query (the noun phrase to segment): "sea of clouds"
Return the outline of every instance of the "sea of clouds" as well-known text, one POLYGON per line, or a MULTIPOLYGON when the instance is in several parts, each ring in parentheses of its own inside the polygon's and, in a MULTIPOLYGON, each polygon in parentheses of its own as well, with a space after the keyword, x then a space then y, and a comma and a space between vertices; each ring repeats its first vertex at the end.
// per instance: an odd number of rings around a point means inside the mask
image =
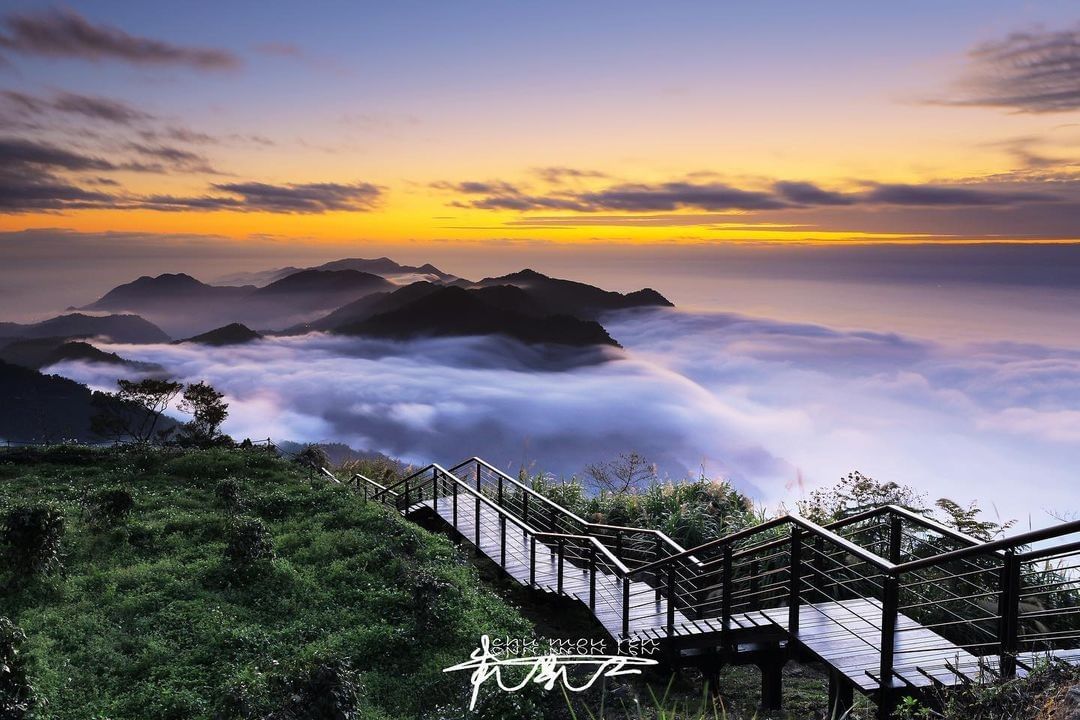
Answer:
MULTIPOLYGON (((1080 466, 1080 351, 1008 342, 954 343, 709 312, 642 310, 610 316, 604 323, 625 348, 578 351, 525 346, 503 338, 443 338, 399 342, 318 334, 264 339, 247 345, 217 348, 194 345, 102 345, 128 359, 158 363, 181 381, 206 380, 227 394, 231 413, 224 429, 235 437, 341 442, 419 463, 452 463, 476 454, 514 472, 519 467, 567 476, 632 449, 644 454, 670 477, 723 476, 768 505, 787 504, 855 469, 878 478, 913 485, 929 496, 980 501, 994 516, 1019 519, 1022 527, 1052 523, 1050 512, 1067 515, 1075 511, 1074 469, 1080 466)), ((116 367, 79 362, 55 365, 48 370, 105 390, 115 386, 116 367)))

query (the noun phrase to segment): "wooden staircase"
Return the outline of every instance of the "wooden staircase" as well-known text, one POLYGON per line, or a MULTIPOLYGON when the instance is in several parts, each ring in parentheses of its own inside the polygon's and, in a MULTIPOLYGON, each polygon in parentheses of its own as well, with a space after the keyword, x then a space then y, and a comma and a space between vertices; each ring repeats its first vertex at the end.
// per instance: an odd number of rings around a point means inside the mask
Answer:
POLYGON ((897 506, 879 507, 822 527, 796 515, 787 515, 687 550, 659 531, 590 523, 477 457, 448 469, 433 464, 388 487, 357 474, 352 481, 365 498, 389 504, 408 517, 422 513, 438 519, 522 585, 582 602, 613 640, 652 639, 672 664, 703 656, 717 663, 753 662, 763 669, 763 706, 777 706, 780 701, 780 670, 788 657, 821 661, 829 670, 833 716, 841 717, 857 689, 877 702, 880 718, 890 717, 901 696, 925 694, 928 689, 1023 675, 1049 657, 1080 663, 1080 540, 1080 521, 993 542, 982 542, 897 506))

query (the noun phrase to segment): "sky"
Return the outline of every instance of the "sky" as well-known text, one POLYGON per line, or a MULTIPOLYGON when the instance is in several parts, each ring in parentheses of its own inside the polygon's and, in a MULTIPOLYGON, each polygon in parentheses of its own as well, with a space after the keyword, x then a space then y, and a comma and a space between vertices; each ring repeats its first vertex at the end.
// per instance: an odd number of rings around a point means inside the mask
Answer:
POLYGON ((62 5, 7 1, 0 24, 0 232, 53 229, 84 233, 136 233, 148 243, 176 233, 242 241, 285 240, 302 245, 529 242, 647 244, 747 241, 848 242, 1075 241, 1080 198, 1076 175, 1080 137, 1080 16, 1073 2, 768 2, 326 3, 186 2, 181 13, 146 3, 78 2, 62 5))
MULTIPOLYGON (((569 474, 628 450, 642 450, 679 478, 702 470, 731 480, 765 503, 788 503, 852 470, 986 506, 1035 526, 1076 510, 1071 470, 1080 464, 1080 15, 1073 1, 754 2, 318 2, 185 2, 181 6, 101 1, 54 4, 5 0, 0 18, 0 320, 38 320, 86 303, 138 275, 185 271, 210 282, 233 273, 381 255, 479 280, 527 267, 625 292, 652 285, 678 309, 604 320, 623 347, 598 363, 554 363, 544 353, 497 338, 429 339, 400 344, 316 335, 266 339, 249 348, 193 351, 183 346, 105 346, 126 357, 159 362, 184 380, 208 379, 229 396, 231 434, 345 442, 423 463, 481 453, 505 465, 569 474)), ((114 369, 72 362, 49 369, 101 388, 112 386, 114 369)))

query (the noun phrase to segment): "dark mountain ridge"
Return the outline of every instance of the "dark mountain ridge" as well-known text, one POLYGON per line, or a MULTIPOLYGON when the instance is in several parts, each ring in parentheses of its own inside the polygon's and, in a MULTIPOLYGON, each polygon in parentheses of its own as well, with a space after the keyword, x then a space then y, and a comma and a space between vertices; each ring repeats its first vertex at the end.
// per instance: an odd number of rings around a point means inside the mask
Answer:
POLYGON ((176 336, 195 335, 235 322, 258 328, 280 328, 341 306, 371 293, 391 290, 397 286, 380 276, 355 270, 304 270, 290 275, 261 288, 253 286, 211 286, 183 273, 146 276, 114 288, 85 309, 125 309, 150 318, 176 336))
POLYGON ((0 323, 0 337, 18 338, 22 339, 103 337, 118 343, 130 343, 134 344, 167 342, 170 338, 161 328, 137 315, 118 314, 101 316, 71 313, 33 324, 0 323))
POLYGON ((550 312, 594 319, 605 312, 623 309, 651 306, 662 307, 674 307, 672 303, 657 291, 648 288, 625 294, 606 290, 584 283, 550 277, 531 269, 524 270, 504 276, 482 279, 474 286, 483 287, 510 285, 518 287, 526 291, 550 312))
MULTIPOLYGON (((124 412, 126 407, 110 396, 94 391, 79 383, 59 376, 42 374, 36 370, 0 361, 0 440, 16 442, 49 443, 65 441, 100 442, 106 440, 91 431, 91 418, 108 407, 114 412, 124 412)), ((158 424, 164 429, 174 428, 178 424, 173 420, 163 416, 158 424)))
POLYGON ((81 361, 101 363, 126 367, 134 371, 153 372, 163 370, 159 365, 127 360, 114 353, 104 351, 86 342, 59 337, 14 340, 0 347, 0 360, 32 369, 40 369, 65 361, 81 361))
POLYGON ((185 273, 166 273, 155 277, 143 276, 131 282, 116 287, 94 302, 81 308, 91 310, 130 310, 141 311, 179 302, 219 302, 244 297, 257 289, 253 286, 216 286, 206 284, 185 273))
POLYGON ((174 344, 191 343, 215 346, 222 346, 242 344, 262 338, 263 336, 240 323, 233 323, 205 333, 181 340, 175 341, 174 344))
POLYGON ((523 342, 553 344, 583 347, 594 345, 619 346, 599 323, 566 315, 540 315, 523 312, 523 308, 534 308, 531 299, 518 288, 505 287, 493 292, 489 289, 466 289, 458 287, 443 287, 403 306, 338 328, 338 333, 404 339, 426 336, 504 335, 523 342))

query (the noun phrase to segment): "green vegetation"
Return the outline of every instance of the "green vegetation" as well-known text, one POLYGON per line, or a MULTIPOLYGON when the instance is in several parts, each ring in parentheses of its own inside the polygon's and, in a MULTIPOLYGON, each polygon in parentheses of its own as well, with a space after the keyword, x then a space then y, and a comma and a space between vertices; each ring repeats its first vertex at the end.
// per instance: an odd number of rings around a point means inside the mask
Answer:
MULTIPOLYGON (((459 718, 468 702, 468 677, 441 670, 467 658, 483 635, 519 637, 534 631, 513 604, 534 602, 527 592, 481 573, 452 543, 308 469, 327 460, 320 447, 305 448, 291 461, 258 447, 195 449, 138 445, 110 449, 69 446, 0 452, 0 717, 4 720, 126 720, 130 718, 231 720, 459 718)), ((702 675, 685 669, 673 681, 664 670, 614 682, 568 699, 539 687, 511 695, 485 684, 476 718, 725 718, 731 720, 820 717, 826 705, 825 678, 818 667, 790 663, 785 672, 785 711, 774 716, 757 713, 759 674, 753 667, 724 668, 717 693, 702 702, 702 675)), ((611 487, 589 495, 581 482, 528 478, 533 486, 591 521, 661 529, 687 547, 761 521, 750 500, 722 481, 663 482, 654 477, 641 489, 618 490, 622 468, 641 473, 640 464, 609 465, 611 487)), ((1064 666, 1048 665, 1029 679, 947 693, 931 712, 916 703, 905 706, 907 717, 988 720, 1010 717, 1062 720, 1080 673, 1064 666)), ((855 473, 832 490, 816 494, 800 510, 823 522, 887 501, 930 512, 921 498, 902 486, 882 484, 855 473)), ((979 535, 996 536, 1001 526, 980 520, 976 508, 937 504, 944 521, 979 535)), ((589 620, 548 609, 534 613, 551 627, 540 626, 540 634, 589 633, 589 620)), ((383 457, 352 462, 347 469, 389 484, 401 476, 402 466, 383 457)), ((861 699, 851 719, 873 713, 861 699)))
POLYGON ((587 471, 597 492, 589 494, 585 484, 576 478, 560 481, 543 474, 520 477, 536 490, 591 522, 623 526, 659 529, 684 547, 692 547, 760 522, 764 517, 755 510, 751 499, 736 490, 727 482, 702 476, 694 480, 676 482, 662 481, 649 471, 647 461, 631 452, 603 465, 591 466, 587 471))
MULTIPOLYGON (((392 513, 263 450, 97 449, 66 447, 12 450, 0 454, 4 562, 0 575, 0 668, 0 717, 69 720, 145 718, 391 718, 433 716, 435 704, 460 709, 467 703, 467 678, 441 670, 468 657, 482 633, 522 636, 532 629, 512 607, 482 586, 475 570, 446 538, 426 532, 392 513)), ((501 695, 488 698, 478 717, 529 717, 529 698, 501 695)))
POLYGON ((942 693, 934 704, 942 709, 934 710, 921 703, 909 701, 900 709, 899 720, 1017 720, 1021 719, 1042 720, 1073 720, 1080 715, 1080 669, 1063 661, 1048 659, 1035 667, 1033 672, 1026 677, 980 685, 967 685, 942 693))

